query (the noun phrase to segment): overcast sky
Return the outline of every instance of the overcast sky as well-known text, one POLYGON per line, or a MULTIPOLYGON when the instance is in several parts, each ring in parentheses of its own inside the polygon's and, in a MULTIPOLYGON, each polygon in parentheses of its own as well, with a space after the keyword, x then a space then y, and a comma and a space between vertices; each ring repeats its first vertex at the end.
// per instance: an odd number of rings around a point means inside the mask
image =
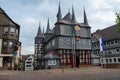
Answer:
POLYGON ((62 16, 65 16, 69 9, 71 10, 73 3, 76 18, 78 22, 82 23, 83 21, 83 7, 85 7, 88 20, 89 24, 92 28, 91 29, 92 32, 94 32, 98 29, 102 29, 110 26, 115 24, 115 13, 119 11, 120 11, 120 0, 0 0, 0 7, 7 13, 10 18, 21 26, 20 35, 20 40, 22 43, 22 54, 33 54, 34 52, 34 37, 36 36, 39 25, 39 21, 41 24, 42 30, 44 26, 45 31, 46 29, 47 22, 48 16, 50 19, 50 24, 51 30, 54 26, 55 21, 56 23, 56 13, 57 15, 59 1, 61 2, 61 6, 62 16))

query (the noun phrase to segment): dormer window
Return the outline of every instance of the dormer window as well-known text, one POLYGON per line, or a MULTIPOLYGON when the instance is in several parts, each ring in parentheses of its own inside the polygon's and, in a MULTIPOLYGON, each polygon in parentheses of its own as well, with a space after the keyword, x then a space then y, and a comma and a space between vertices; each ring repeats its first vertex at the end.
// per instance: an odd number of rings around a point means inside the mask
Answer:
POLYGON ((9 28, 8 27, 4 27, 4 34, 8 34, 9 30, 9 28))

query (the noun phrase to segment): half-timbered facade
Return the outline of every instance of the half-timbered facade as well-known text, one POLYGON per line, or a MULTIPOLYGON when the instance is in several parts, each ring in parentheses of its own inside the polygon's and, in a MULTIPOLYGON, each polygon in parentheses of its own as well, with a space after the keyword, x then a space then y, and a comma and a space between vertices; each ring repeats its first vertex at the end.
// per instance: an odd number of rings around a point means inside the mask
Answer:
POLYGON ((63 18, 62 16, 60 4, 59 6, 57 16, 57 20, 53 29, 50 29, 49 20, 48 18, 47 28, 46 32, 44 34, 44 40, 45 50, 45 54, 49 54, 49 52, 53 51, 53 55, 56 55, 60 57, 60 65, 67 65, 73 67, 79 67, 79 65, 86 64, 91 64, 91 27, 89 26, 85 10, 84 8, 84 21, 83 23, 79 23, 76 19, 74 11, 74 9, 72 6, 72 12, 68 11, 68 12, 63 18))
MULTIPOLYGON (((16 54, 17 58, 16 56, 17 60, 20 54, 20 45, 21 45, 19 41, 20 26, 16 23, 6 14, 2 8, 0 8, 0 68, 6 69, 14 67, 13 66, 13 53, 14 51, 18 51, 18 54, 16 54)), ((19 61, 15 62, 16 63, 19 61)))

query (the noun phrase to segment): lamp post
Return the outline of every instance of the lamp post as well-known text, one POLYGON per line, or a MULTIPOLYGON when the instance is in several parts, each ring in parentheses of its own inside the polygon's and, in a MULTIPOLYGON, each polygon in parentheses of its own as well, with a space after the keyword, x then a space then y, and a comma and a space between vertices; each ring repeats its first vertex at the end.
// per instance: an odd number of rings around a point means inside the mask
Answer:
POLYGON ((72 53, 73 57, 73 63, 74 63, 73 67, 77 66, 76 65, 76 50, 75 52, 76 48, 76 31, 79 31, 80 30, 80 26, 79 25, 75 25, 74 27, 73 25, 73 55, 72 53))
POLYGON ((39 68, 39 59, 40 49, 40 45, 37 45, 38 49, 37 54, 37 71, 39 68))

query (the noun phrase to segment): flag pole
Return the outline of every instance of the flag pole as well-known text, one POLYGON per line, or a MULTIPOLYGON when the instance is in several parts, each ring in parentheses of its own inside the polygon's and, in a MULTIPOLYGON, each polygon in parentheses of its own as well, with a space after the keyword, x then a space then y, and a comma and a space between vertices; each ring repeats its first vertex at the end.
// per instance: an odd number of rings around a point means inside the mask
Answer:
POLYGON ((100 50, 102 57, 101 55, 102 60, 103 60, 101 64, 102 64, 103 68, 105 67, 105 60, 104 47, 104 40, 102 36, 99 40, 100 46, 100 50))

